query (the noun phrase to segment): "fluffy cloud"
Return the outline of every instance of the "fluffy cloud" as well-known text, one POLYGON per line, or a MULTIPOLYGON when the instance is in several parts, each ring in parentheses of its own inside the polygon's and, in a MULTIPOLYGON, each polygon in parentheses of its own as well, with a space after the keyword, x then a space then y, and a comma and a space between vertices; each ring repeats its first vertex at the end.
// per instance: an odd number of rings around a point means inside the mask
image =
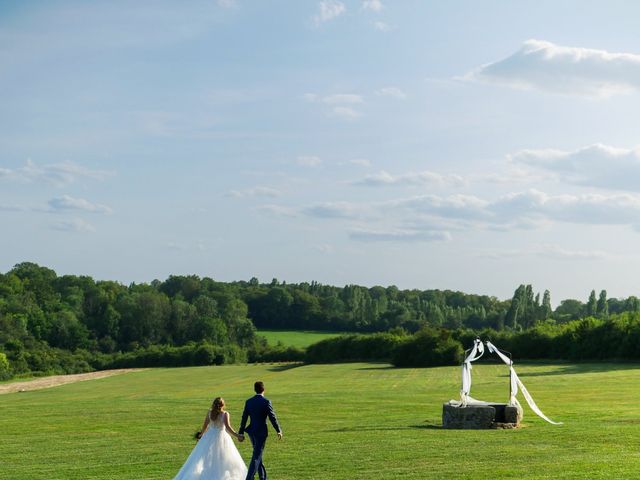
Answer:
POLYGON ((489 201, 474 196, 460 195, 445 197, 426 195, 398 201, 387 206, 391 208, 407 208, 420 213, 439 216, 444 218, 461 220, 489 226, 493 225, 517 228, 545 222, 556 222, 597 225, 635 225, 640 217, 640 197, 628 194, 604 195, 595 194, 577 195, 559 195, 553 196, 533 189, 523 192, 511 193, 489 201))
POLYGON ((302 208, 299 212, 305 215, 318 218, 335 218, 350 219, 359 218, 362 214, 364 209, 360 205, 347 202, 327 202, 302 208))
POLYGON ((339 117, 346 120, 353 120, 360 117, 362 114, 354 109, 350 107, 338 106, 333 108, 331 112, 332 116, 339 117))
POLYGON ((640 176, 640 148, 630 149, 617 148, 600 144, 596 144, 573 151, 548 150, 523 150, 510 156, 511 161, 535 167, 554 174, 564 181, 578 185, 634 191, 640 191, 640 184, 638 180, 640 176))
POLYGON ((375 12, 381 12, 384 7, 381 1, 382 0, 363 0, 362 3, 362 8, 363 10, 367 10, 375 12))
POLYGON ((64 196, 51 199, 48 203, 49 209, 48 211, 53 212, 78 211, 83 211, 87 212, 108 214, 112 213, 112 209, 104 205, 94 204, 82 198, 75 198, 68 195, 62 195, 64 196))
POLYGON ((361 180, 352 183, 355 185, 372 186, 412 185, 417 186, 431 185, 442 186, 463 186, 466 182, 461 176, 455 175, 444 175, 428 171, 413 173, 409 173, 397 175, 393 175, 385 171, 379 173, 367 175, 361 180))
POLYGON ((501 259, 519 257, 530 257, 532 256, 554 260, 569 261, 580 261, 601 260, 610 257, 611 255, 601 251, 594 251, 572 250, 566 249, 556 245, 534 245, 528 248, 517 250, 505 250, 493 252, 485 252, 478 255, 480 257, 494 259, 501 259))
POLYGON ((369 167, 372 165, 371 164, 370 160, 366 159, 353 159, 349 160, 350 165, 351 164, 363 167, 369 167))
POLYGON ((52 224, 51 227, 52 229, 60 231, 72 232, 87 233, 91 233, 96 231, 95 227, 89 223, 81 219, 77 218, 69 221, 63 221, 52 224))
POLYGON ((398 99, 405 99, 407 96, 404 91, 397 87, 386 87, 378 90, 376 92, 377 95, 390 97, 398 99))
MULTIPOLYGON (((507 194, 490 200, 471 195, 424 195, 377 202, 327 202, 298 207, 267 205, 260 208, 263 212, 283 216, 345 222, 353 224, 350 239, 364 241, 440 241, 449 239, 453 231, 486 230, 506 232, 518 229, 536 229, 552 223, 565 223, 598 226, 629 226, 640 231, 640 197, 629 194, 605 195, 590 194, 584 195, 551 195, 535 190, 507 194)), ((545 248, 537 254, 557 257, 592 258, 592 254, 545 248)))
POLYGON ((520 88, 541 90, 558 93, 605 97, 640 89, 640 55, 625 53, 612 53, 602 50, 561 46, 549 42, 531 39, 525 42, 520 50, 505 59, 484 65, 466 75, 470 79, 520 88))
POLYGON ((314 93, 306 93, 303 97, 306 101, 314 103, 319 103, 329 107, 329 111, 327 113, 332 116, 336 116, 348 120, 356 119, 362 115, 359 111, 355 110, 354 106, 364 104, 364 98, 358 94, 351 94, 341 93, 322 96, 314 93))
POLYGON ((282 205, 268 204, 266 205, 259 206, 256 210, 260 212, 265 213, 269 215, 285 217, 299 217, 299 210, 293 207, 284 206, 282 205))
POLYGON ((100 170, 93 170, 71 162, 65 162, 40 166, 28 159, 26 163, 23 167, 14 169, 0 168, 0 179, 25 183, 42 183, 61 187, 78 181, 84 179, 103 180, 113 175, 114 173, 100 170))
POLYGON ((346 7, 342 2, 335 0, 324 0, 318 3, 318 13, 313 16, 313 20, 316 25, 317 26, 323 23, 338 17, 346 12, 346 7))
POLYGON ((393 242, 422 242, 445 241, 450 240, 451 236, 449 232, 444 230, 438 231, 392 230, 355 230, 349 233, 350 239, 366 242, 390 241, 393 242))
POLYGON ((327 255, 334 253, 334 247, 328 244, 316 244, 311 247, 316 251, 321 253, 327 255))
POLYGON ((315 167, 319 166, 322 162, 322 161, 319 157, 306 155, 307 156, 298 156, 295 162, 299 165, 309 167, 315 167))
POLYGON ((338 104, 359 104, 364 102, 363 97, 357 94, 333 94, 325 96, 321 99, 322 102, 333 105, 338 104))
POLYGON ((255 187, 241 190, 233 190, 228 193, 228 195, 236 198, 257 197, 262 197, 275 198, 280 196, 283 194, 279 190, 269 187, 259 186, 255 187))

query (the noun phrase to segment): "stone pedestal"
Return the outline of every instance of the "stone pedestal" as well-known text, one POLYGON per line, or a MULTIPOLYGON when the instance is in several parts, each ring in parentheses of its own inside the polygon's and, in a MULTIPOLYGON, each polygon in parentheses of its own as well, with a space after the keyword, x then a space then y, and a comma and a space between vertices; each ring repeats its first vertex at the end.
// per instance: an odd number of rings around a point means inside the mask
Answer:
POLYGON ((517 428, 522 420, 523 413, 521 408, 504 404, 470 405, 464 407, 448 403, 443 404, 442 422, 445 429, 481 429, 504 428, 517 428))

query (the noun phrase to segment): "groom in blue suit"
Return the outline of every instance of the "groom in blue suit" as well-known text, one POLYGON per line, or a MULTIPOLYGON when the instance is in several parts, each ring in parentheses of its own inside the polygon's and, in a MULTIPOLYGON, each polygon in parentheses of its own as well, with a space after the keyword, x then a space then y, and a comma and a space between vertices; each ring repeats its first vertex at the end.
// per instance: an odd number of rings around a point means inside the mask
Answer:
POLYGON ((272 406, 271 401, 264 397, 264 383, 258 380, 254 385, 256 395, 246 400, 240 427, 239 432, 243 439, 245 430, 249 436, 253 446, 253 452, 247 475, 245 480, 253 480, 257 470, 260 480, 267 480, 267 473, 262 458, 268 434, 266 419, 268 417, 273 427, 276 431, 279 439, 282 439, 282 431, 280 427, 275 413, 272 406), (246 427, 247 419, 250 418, 250 425, 246 427))

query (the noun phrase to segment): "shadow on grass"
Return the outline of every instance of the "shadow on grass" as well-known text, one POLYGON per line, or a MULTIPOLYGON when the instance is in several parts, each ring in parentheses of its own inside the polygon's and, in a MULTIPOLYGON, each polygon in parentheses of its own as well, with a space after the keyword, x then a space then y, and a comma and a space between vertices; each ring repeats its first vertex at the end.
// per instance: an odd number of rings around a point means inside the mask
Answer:
POLYGON ((426 421, 425 423, 417 425, 412 425, 408 426, 409 429, 434 430, 443 430, 443 428, 441 424, 437 424, 430 421, 426 421))
POLYGON ((443 430, 441 424, 435 423, 432 421, 425 421, 424 424, 403 426, 373 426, 369 427, 363 426, 346 427, 330 430, 331 433, 358 432, 385 431, 408 430, 420 429, 421 430, 443 430))
POLYGON ((272 366, 267 369, 269 371, 276 372, 280 372, 285 371, 304 366, 306 364, 302 362, 296 362, 294 363, 290 363, 275 365, 272 366))
POLYGON ((356 369, 359 370, 363 371, 372 370, 386 370, 393 369, 397 368, 393 366, 386 363, 381 363, 381 364, 373 366, 367 367, 363 367, 356 369))
POLYGON ((514 366, 519 377, 525 378, 528 377, 551 376, 593 373, 603 373, 620 370, 635 370, 640 369, 640 364, 636 363, 568 363, 565 365, 552 364, 555 368, 551 370, 539 372, 522 372, 518 371, 518 366, 542 366, 551 364, 524 363, 516 363, 514 366))

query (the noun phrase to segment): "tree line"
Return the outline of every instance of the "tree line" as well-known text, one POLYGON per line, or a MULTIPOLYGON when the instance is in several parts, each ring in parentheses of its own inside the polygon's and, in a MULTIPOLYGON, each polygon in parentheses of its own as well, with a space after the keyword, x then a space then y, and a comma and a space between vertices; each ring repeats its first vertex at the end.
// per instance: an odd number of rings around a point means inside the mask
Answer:
POLYGON ((506 329, 501 331, 487 329, 480 331, 465 329, 450 330, 427 327, 411 335, 403 331, 394 331, 365 335, 359 334, 342 336, 324 340, 308 347, 304 360, 313 363, 327 363, 351 361, 374 361, 389 362, 399 367, 420 367, 461 364, 465 349, 471 347, 475 338, 489 339, 499 348, 510 353, 515 360, 624 361, 640 361, 640 312, 613 313, 605 318, 588 317, 563 323, 542 322, 528 329, 519 331, 506 329))
POLYGON ((58 275, 51 269, 27 261, 0 275, 0 378, 28 372, 67 373, 122 366, 187 365, 269 360, 301 360, 305 353, 282 347, 270 348, 255 330, 267 328, 302 330, 308 329, 366 333, 391 331, 393 337, 404 338, 425 331, 489 331, 509 334, 563 325, 584 317, 605 320, 625 312, 639 312, 640 302, 635 296, 624 299, 607 298, 606 291, 590 294, 586 302, 570 299, 561 301, 554 311, 549 291, 536 295, 530 285, 520 285, 510 300, 446 290, 401 290, 396 287, 330 286, 315 282, 290 284, 276 280, 263 284, 254 277, 248 281, 222 282, 196 276, 171 276, 163 281, 126 285, 113 281, 97 281, 88 276, 58 275))

